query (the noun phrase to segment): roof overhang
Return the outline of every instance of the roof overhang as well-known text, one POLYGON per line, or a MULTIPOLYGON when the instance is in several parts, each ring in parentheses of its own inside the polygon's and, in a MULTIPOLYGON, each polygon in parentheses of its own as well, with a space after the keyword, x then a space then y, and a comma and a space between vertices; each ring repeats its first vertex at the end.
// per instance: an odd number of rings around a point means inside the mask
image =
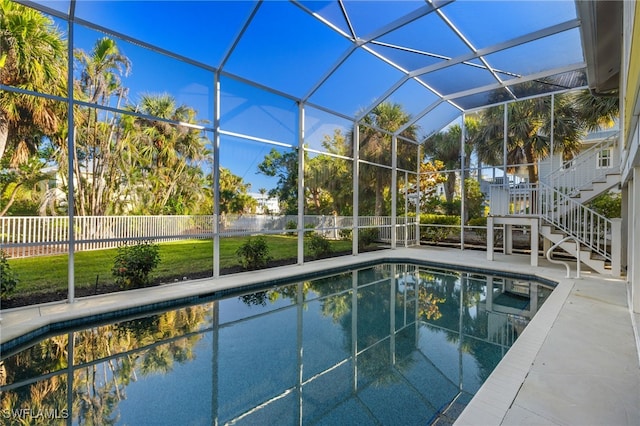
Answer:
POLYGON ((616 95, 619 87, 621 60, 622 14, 623 2, 616 0, 606 1, 576 0, 578 18, 582 21, 581 25, 583 48, 587 65, 587 77, 590 90, 597 95, 616 95))

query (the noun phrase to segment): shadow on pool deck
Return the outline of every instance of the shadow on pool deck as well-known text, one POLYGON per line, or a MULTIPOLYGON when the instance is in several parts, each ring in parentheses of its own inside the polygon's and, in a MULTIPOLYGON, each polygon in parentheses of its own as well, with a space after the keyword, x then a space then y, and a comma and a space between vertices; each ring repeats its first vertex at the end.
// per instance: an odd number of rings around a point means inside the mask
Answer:
POLYGON ((466 425, 530 424, 567 425, 637 425, 640 418, 640 367, 632 317, 628 305, 626 282, 587 272, 581 280, 566 279, 564 267, 550 264, 541 258, 539 267, 530 266, 528 256, 498 254, 492 262, 486 260, 485 252, 454 249, 420 247, 382 251, 306 263, 301 265, 199 280, 80 299, 73 304, 57 303, 1 311, 0 342, 5 343, 36 329, 57 322, 150 303, 156 303, 294 275, 321 272, 328 269, 381 259, 416 259, 445 264, 530 274, 558 282, 557 287, 495 370, 457 420, 455 424, 466 425))

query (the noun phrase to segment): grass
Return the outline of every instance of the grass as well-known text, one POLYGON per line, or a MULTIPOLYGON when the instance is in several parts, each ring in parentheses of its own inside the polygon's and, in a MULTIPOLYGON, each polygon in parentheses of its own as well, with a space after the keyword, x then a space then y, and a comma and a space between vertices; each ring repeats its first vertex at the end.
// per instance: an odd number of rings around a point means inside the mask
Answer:
MULTIPOLYGON (((176 242, 160 243, 160 263, 151 275, 152 281, 168 282, 184 277, 211 276, 213 268, 213 242, 209 240, 185 240, 176 242)), ((66 291, 68 287, 68 255, 54 255, 26 258, 9 259, 9 264, 20 280, 11 296, 19 296, 56 291, 66 291)), ((111 284, 114 282, 111 272, 117 249, 100 250, 79 252, 75 253, 75 289, 90 288, 111 284)), ((267 235, 266 238, 273 261, 279 261, 297 258, 297 236, 267 235)), ((245 241, 247 237, 227 237, 220 240, 220 269, 239 267, 240 262, 235 250, 245 241)), ((347 251, 351 249, 351 241, 330 241, 333 252, 347 251)))

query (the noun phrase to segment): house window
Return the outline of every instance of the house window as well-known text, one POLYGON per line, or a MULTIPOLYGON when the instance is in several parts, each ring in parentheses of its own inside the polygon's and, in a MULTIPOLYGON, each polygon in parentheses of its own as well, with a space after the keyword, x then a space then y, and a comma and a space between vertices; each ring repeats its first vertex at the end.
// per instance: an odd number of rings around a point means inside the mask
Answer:
POLYGON ((610 149, 602 149, 598 154, 596 167, 599 168, 610 168, 611 166, 611 154, 612 154, 610 149))

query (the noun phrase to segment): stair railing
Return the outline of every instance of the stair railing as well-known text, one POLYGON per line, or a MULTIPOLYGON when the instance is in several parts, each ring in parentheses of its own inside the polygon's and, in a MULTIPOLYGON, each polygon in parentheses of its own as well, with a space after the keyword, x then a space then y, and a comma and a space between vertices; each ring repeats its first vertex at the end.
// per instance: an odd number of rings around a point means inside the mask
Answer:
POLYGON ((594 145, 582 152, 571 160, 539 180, 571 196, 577 194, 580 189, 587 187, 593 182, 603 178, 608 174, 615 172, 618 162, 616 158, 619 132, 617 132, 601 142, 594 145), (605 158, 599 156, 604 152, 609 152, 608 164, 605 163, 605 158))
POLYGON ((569 236, 574 237, 579 243, 588 248, 593 252, 598 254, 608 261, 612 261, 612 221, 589 208, 576 201, 566 194, 544 183, 540 183, 538 187, 539 205, 541 218, 545 220, 569 236))
POLYGON ((612 261, 612 250, 613 226, 611 220, 575 200, 568 195, 546 184, 541 182, 537 184, 528 184, 508 187, 497 185, 490 190, 490 211, 492 215, 536 215, 569 236, 574 237, 583 246, 598 254, 608 261, 612 261))
POLYGON ((566 268, 567 271, 566 278, 570 278, 570 265, 566 262, 554 259, 551 256, 554 249, 558 247, 563 243, 570 240, 574 240, 576 244, 576 258, 577 262, 576 271, 576 279, 581 278, 580 273, 581 273, 580 248, 580 243, 575 237, 571 236, 567 236, 556 243, 548 249, 546 253, 546 257, 549 262, 556 264, 563 264, 566 268))

